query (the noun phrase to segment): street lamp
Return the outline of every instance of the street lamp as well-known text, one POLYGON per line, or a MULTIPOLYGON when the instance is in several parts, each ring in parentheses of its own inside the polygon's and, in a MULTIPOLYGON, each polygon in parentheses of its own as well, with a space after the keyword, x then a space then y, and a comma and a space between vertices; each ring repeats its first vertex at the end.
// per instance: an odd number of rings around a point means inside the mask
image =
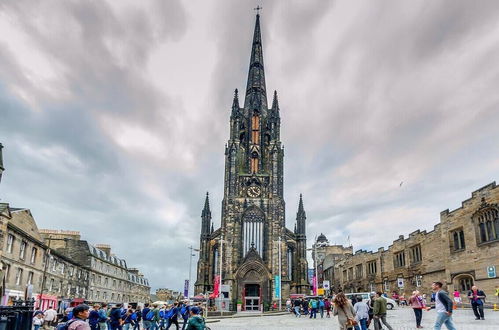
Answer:
POLYGON ((201 250, 197 249, 196 249, 192 247, 192 245, 187 248, 190 250, 190 256, 189 271, 189 275, 187 291, 187 297, 185 298, 189 299, 190 294, 191 280, 192 259, 193 256, 195 256, 195 254, 193 254, 193 251, 198 252, 201 250))
POLYGON ((307 250, 309 251, 313 251, 314 261, 314 267, 315 279, 314 284, 317 291, 318 288, 318 271, 317 252, 317 247, 323 247, 327 245, 327 243, 325 242, 317 242, 317 235, 315 238, 315 243, 314 243, 312 248, 308 248, 307 250))

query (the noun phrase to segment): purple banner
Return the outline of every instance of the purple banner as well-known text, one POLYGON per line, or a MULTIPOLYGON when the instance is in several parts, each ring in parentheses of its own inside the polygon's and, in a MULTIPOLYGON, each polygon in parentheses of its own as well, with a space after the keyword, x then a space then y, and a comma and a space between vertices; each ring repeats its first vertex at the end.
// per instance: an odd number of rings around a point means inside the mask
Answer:
POLYGON ((184 297, 187 298, 189 297, 189 280, 185 280, 184 287, 184 297))

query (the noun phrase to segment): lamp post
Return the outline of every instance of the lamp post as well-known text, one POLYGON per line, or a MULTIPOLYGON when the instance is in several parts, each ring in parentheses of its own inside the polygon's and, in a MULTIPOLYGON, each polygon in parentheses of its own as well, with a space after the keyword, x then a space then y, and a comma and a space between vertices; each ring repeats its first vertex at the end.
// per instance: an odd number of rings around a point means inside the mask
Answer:
POLYGON ((190 250, 190 255, 189 272, 188 284, 187 293, 187 297, 185 298, 189 299, 190 294, 191 280, 192 259, 193 256, 195 256, 195 254, 193 254, 193 251, 198 252, 201 250, 197 249, 196 249, 192 247, 192 245, 187 248, 190 250))
POLYGON ((279 278, 279 288, 278 292, 279 296, 279 311, 283 310, 282 309, 282 267, 281 248, 281 236, 279 236, 278 241, 278 256, 279 262, 278 266, 279 278))

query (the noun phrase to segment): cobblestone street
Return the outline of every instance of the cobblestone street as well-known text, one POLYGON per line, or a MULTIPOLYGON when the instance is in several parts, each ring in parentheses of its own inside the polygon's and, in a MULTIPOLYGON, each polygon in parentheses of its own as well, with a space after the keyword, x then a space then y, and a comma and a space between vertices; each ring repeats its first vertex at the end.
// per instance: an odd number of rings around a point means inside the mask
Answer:
MULTIPOLYGON (((278 316, 252 317, 244 318, 224 319, 218 323, 212 323, 207 325, 213 330, 224 329, 252 330, 263 329, 267 330, 278 329, 305 329, 310 330, 335 329, 339 329, 337 318, 325 319, 311 319, 303 317, 297 318, 291 315, 280 315, 278 316)), ((485 321, 479 321, 475 320, 472 310, 457 310, 453 317, 455 326, 459 330, 489 330, 498 329, 499 319, 499 312, 495 312, 490 310, 486 310, 485 321)), ((415 324, 413 311, 409 308, 401 308, 388 312, 388 322, 395 330, 416 329, 415 324)), ((433 329, 434 322, 436 317, 436 312, 434 310, 423 313, 423 320, 422 324, 425 329, 433 329)), ((374 329, 373 324, 369 329, 374 329)), ((441 329, 446 329, 445 326, 441 329)))

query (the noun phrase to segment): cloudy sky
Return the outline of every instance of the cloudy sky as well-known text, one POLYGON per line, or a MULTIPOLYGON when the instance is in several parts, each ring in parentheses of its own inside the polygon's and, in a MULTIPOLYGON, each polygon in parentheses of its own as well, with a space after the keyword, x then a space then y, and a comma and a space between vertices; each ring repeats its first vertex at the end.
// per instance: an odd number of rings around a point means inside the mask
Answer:
POLYGON ((345 244, 349 235, 354 249, 387 246, 400 235, 419 229, 431 229, 439 220, 439 211, 456 208, 475 190, 499 178, 499 3, 495 1, 332 1, 46 1, 0 0, 0 140, 4 145, 5 174, 0 187, 0 198, 14 207, 30 208, 40 228, 79 230, 90 243, 111 243, 114 252, 145 273, 154 288, 165 287, 180 289, 188 275, 189 245, 199 245, 200 215, 206 190, 210 192, 215 227, 219 225, 223 179, 224 145, 228 138, 228 121, 234 88, 245 89, 256 4, 264 6, 261 17, 268 90, 278 89, 282 120, 282 139, 285 146, 285 191, 288 228, 293 227, 299 193, 304 194, 309 242, 322 231, 332 243, 345 244))

